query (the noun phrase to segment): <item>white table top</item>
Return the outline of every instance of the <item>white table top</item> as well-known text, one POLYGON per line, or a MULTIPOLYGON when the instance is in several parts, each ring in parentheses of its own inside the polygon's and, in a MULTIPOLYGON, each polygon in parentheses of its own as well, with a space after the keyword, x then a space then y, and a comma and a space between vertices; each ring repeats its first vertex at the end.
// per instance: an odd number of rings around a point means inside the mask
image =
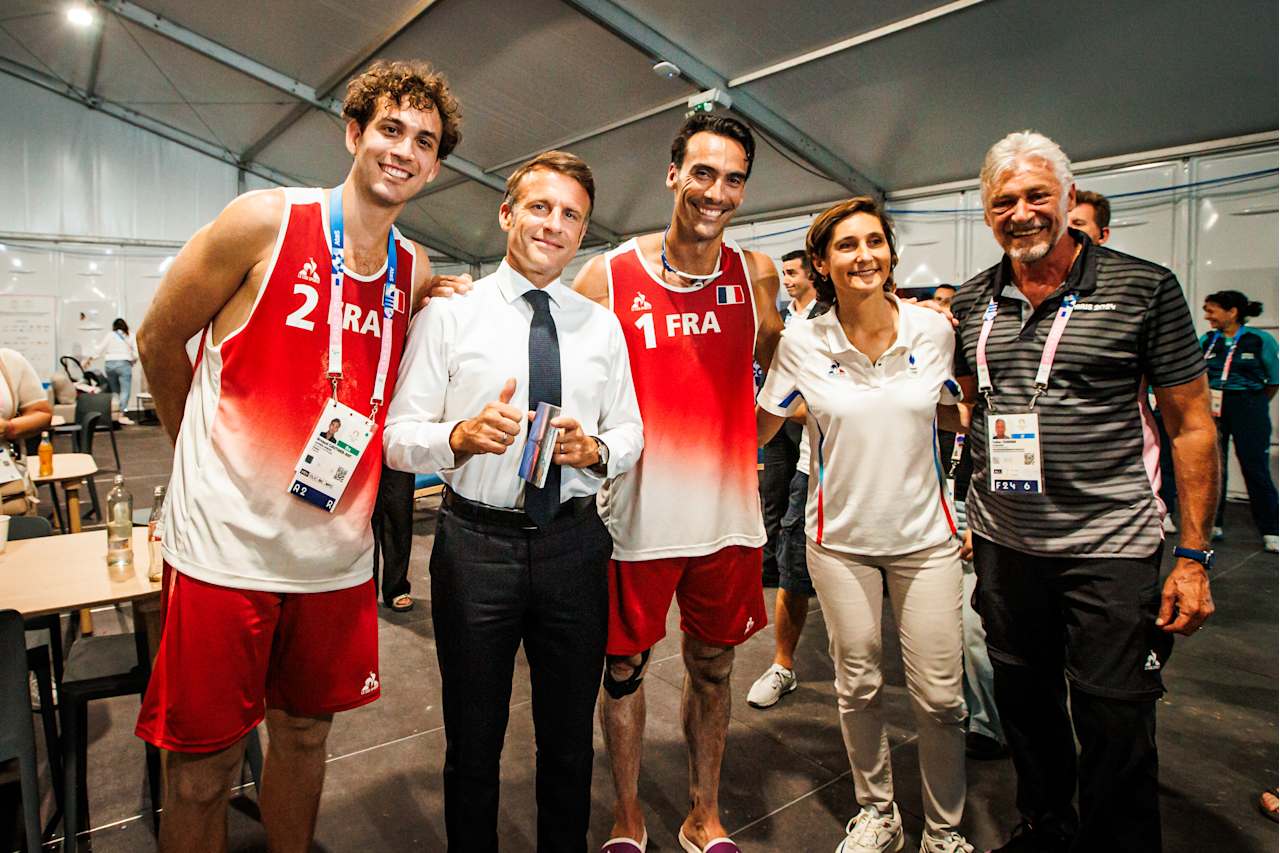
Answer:
POLYGON ((147 527, 135 527, 133 531, 134 564, 132 574, 121 580, 113 580, 106 564, 107 536, 104 530, 7 542, 5 552, 0 555, 0 609, 16 609, 26 617, 138 600, 159 595, 162 586, 147 579, 149 562, 147 527))
POLYGON ((94 475, 98 469, 94 458, 91 454, 77 453, 54 453, 53 458, 53 475, 46 477, 38 476, 39 469, 38 460, 28 469, 32 474, 32 479, 35 484, 40 485, 51 482, 57 482, 67 480, 77 480, 94 475))

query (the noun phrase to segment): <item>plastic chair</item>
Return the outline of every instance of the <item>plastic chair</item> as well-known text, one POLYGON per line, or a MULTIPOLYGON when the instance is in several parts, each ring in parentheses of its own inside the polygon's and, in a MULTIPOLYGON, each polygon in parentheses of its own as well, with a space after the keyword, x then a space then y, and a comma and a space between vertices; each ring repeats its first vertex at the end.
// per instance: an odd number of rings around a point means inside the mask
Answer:
POLYGON ((27 853, 38 853, 41 848, 41 834, 39 816, 39 795, 34 731, 31 724, 27 672, 21 651, 25 648, 22 616, 16 611, 4 610, 0 612, 0 760, 18 758, 27 853))
MULTIPOLYGON (((150 660, 144 633, 83 637, 71 645, 62 680, 59 710, 62 726, 62 747, 64 784, 63 803, 64 852, 78 850, 78 834, 90 825, 87 787, 88 703, 95 700, 134 694, 141 696, 145 692, 150 673, 150 660)), ((146 748, 146 763, 153 821, 158 830, 160 793, 160 755, 156 748, 148 744, 146 748)))
POLYGON ((111 442, 117 472, 122 471, 121 462, 114 431, 114 422, 112 416, 112 394, 103 392, 95 394, 81 393, 76 397, 75 423, 53 428, 55 435, 71 435, 76 451, 92 455, 94 439, 98 432, 107 432, 111 442))

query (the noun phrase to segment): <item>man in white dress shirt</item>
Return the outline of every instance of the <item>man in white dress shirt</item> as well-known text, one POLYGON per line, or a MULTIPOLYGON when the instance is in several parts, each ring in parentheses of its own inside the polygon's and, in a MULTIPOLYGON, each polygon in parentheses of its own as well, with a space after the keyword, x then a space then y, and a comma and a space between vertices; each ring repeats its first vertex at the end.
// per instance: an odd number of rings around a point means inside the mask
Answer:
POLYGON ((604 481, 633 467, 643 447, 642 428, 623 334, 614 314, 563 286, 559 277, 580 246, 595 195, 591 170, 575 155, 552 151, 537 156, 512 173, 499 214, 508 249, 500 268, 462 296, 432 302, 413 324, 383 438, 388 466, 412 472, 440 471, 447 485, 431 560, 432 612, 441 675, 447 748, 444 771, 445 815, 449 851, 496 851, 500 756, 506 729, 515 656, 522 641, 529 661, 537 748, 538 849, 585 852, 590 803, 593 713, 601 679, 608 620, 607 566, 613 544, 596 511, 594 495, 604 481), (528 485, 517 472, 538 402, 561 406, 562 415, 550 423, 560 431, 545 487, 528 485))

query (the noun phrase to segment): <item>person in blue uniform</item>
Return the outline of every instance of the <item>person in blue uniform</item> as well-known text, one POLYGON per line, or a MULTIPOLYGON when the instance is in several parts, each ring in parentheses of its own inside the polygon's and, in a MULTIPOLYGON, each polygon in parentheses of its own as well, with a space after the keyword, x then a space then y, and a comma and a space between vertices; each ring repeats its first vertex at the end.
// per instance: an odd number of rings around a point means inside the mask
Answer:
POLYGON ((1270 471, 1269 453, 1271 436, 1270 407, 1280 381, 1277 340, 1269 333, 1246 326, 1248 318, 1261 315, 1263 306, 1238 291, 1228 290, 1210 294, 1204 302, 1204 315, 1212 329, 1200 339, 1207 363, 1212 397, 1211 404, 1217 419, 1222 465, 1222 489, 1213 533, 1215 539, 1221 538, 1227 490, 1227 457, 1229 444, 1234 442, 1236 455, 1244 477, 1253 519, 1264 541, 1264 550, 1275 553, 1280 547, 1277 525, 1277 490, 1270 471))

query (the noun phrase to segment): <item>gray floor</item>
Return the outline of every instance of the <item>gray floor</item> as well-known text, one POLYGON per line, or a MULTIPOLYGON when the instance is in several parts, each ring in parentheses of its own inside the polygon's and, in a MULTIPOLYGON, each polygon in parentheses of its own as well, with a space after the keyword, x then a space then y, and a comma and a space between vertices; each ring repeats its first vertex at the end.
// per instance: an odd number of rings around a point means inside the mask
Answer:
MULTIPOLYGON (((1277 783, 1277 557, 1261 552, 1243 506, 1231 506, 1213 587, 1218 613, 1194 640, 1180 639, 1166 675, 1169 693, 1161 704, 1159 728, 1165 844, 1168 851, 1275 851, 1277 825, 1264 819, 1254 807, 1258 791, 1277 783)), ((426 573, 435 512, 429 507, 417 515, 412 578, 419 605, 407 615, 383 611, 380 626, 383 699, 338 717, 329 743, 329 767, 314 850, 445 850, 440 779, 444 743, 426 573)), ((799 650, 800 688, 768 712, 749 708, 743 698, 752 680, 772 661, 772 629, 765 630, 739 650, 733 680, 735 702, 722 783, 723 822, 746 851, 831 851, 842 837, 842 826, 856 809, 837 723, 822 614, 815 604, 799 650)), ((155 850, 150 821, 142 816, 146 800, 142 745, 131 735, 138 700, 125 698, 95 703, 91 711, 90 781, 93 849, 103 852, 155 850)), ((648 679, 649 717, 642 785, 653 851, 677 851, 675 833, 686 811, 686 758, 678 715, 683 668, 679 657, 677 615, 673 610, 648 679)), ((533 758, 527 669, 521 659, 512 693, 512 714, 504 759, 500 834, 504 852, 533 851, 533 758)), ((908 829, 908 851, 916 850, 922 822, 916 751, 897 648, 886 631, 887 699, 898 800, 908 829)), ((969 762, 969 799, 963 829, 979 848, 999 843, 1014 819, 1012 768, 1008 761, 969 762)), ((168 479, 169 447, 156 427, 131 427, 119 433, 126 474, 138 506, 149 505, 151 487, 168 479)), ((266 850, 249 789, 230 812, 231 850, 266 850)), ((603 842, 610 827, 611 788, 604 749, 598 737, 591 844, 603 842)), ((16 805, 13 786, 0 791, 0 839, 8 839, 16 805)), ((113 611, 98 614, 99 630, 113 630, 113 611)), ((98 444, 97 457, 110 467, 110 445, 98 444)))

